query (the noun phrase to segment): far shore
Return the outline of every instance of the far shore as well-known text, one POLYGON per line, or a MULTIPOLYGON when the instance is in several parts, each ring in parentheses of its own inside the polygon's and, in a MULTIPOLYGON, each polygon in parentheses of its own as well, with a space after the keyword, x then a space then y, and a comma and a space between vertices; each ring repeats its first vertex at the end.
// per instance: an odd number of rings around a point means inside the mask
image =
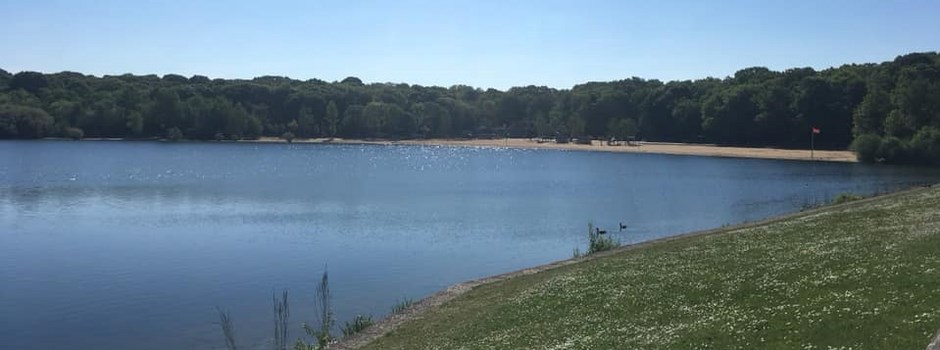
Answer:
MULTIPOLYGON (((605 142, 594 140, 591 145, 570 143, 562 144, 551 142, 537 142, 536 140, 520 138, 498 139, 446 139, 402 140, 398 141, 380 140, 344 139, 336 138, 332 139, 318 138, 314 139, 294 139, 293 143, 327 143, 350 144, 377 144, 390 145, 399 144, 410 145, 484 147, 528 148, 636 153, 684 155, 748 158, 839 162, 858 162, 855 153, 850 151, 817 150, 813 152, 805 150, 766 148, 735 147, 706 144, 663 143, 657 142, 636 142, 631 145, 608 146, 605 142)), ((249 140, 245 142, 287 142, 281 139, 270 137, 266 137, 256 140, 249 140)))
MULTIPOLYGON (((844 150, 815 150, 811 155, 811 150, 722 146, 711 144, 694 144, 638 141, 629 145, 625 143, 615 146, 609 146, 605 142, 594 140, 591 145, 570 143, 540 142, 533 139, 518 138, 498 139, 431 139, 395 140, 324 138, 311 138, 307 139, 297 138, 292 143, 313 144, 357 144, 449 146, 507 148, 550 149, 563 150, 661 154, 745 158, 814 161, 837 162, 858 162, 855 152, 844 150)), ((266 143, 287 143, 283 139, 275 137, 262 137, 254 140, 222 141, 223 142, 266 143)), ((117 138, 83 138, 89 141, 120 141, 125 139, 117 138)), ((156 139, 142 139, 139 141, 160 141, 156 139)), ((45 138, 52 140, 68 140, 63 138, 45 138)))

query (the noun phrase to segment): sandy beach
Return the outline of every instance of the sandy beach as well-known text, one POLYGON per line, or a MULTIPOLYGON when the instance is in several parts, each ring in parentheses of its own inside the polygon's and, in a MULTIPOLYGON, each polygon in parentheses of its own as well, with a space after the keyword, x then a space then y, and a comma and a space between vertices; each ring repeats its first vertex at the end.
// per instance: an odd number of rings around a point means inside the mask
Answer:
MULTIPOLYGON (((600 141, 595 141, 590 145, 572 144, 560 144, 552 142, 537 142, 535 140, 518 138, 502 139, 440 139, 391 141, 373 140, 341 139, 337 138, 332 140, 324 139, 295 139, 293 143, 331 143, 354 144, 390 144, 439 145, 474 147, 491 147, 536 148, 587 151, 621 152, 728 157, 772 159, 829 161, 836 162, 857 162, 856 155, 850 151, 816 150, 811 157, 810 150, 801 150, 765 148, 731 147, 702 144, 689 144, 646 142, 639 142, 634 145, 609 146, 600 141)), ((268 137, 250 142, 286 142, 277 138, 268 137)))

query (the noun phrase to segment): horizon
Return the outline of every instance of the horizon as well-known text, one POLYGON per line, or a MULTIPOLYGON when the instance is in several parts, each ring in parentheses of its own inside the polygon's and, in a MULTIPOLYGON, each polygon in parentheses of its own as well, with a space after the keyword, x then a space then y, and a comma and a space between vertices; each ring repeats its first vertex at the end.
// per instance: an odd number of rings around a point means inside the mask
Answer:
MULTIPOLYGON (((484 90, 493 89, 504 92, 514 88, 531 87, 545 87, 557 90, 570 90, 577 86, 593 83, 606 83, 634 79, 641 79, 647 81, 659 81, 663 83, 716 79, 720 80, 732 77, 738 71, 750 68, 767 68, 771 71, 780 73, 791 69, 810 68, 818 72, 833 69, 837 69, 843 66, 852 65, 880 64, 890 62, 899 57, 911 54, 939 54, 935 51, 925 51, 923 52, 911 52, 899 54, 891 59, 878 62, 849 62, 824 68, 806 67, 792 67, 781 69, 774 69, 762 66, 743 67, 728 75, 722 77, 714 76, 708 76, 694 79, 670 80, 634 76, 628 77, 613 78, 608 80, 596 80, 579 82, 569 87, 558 87, 532 84, 511 86, 503 89, 462 84, 430 85, 415 84, 403 81, 363 81, 363 85, 382 84, 394 85, 403 84, 413 86, 449 88, 455 86, 468 86, 472 88, 484 90)), ((165 74, 147 73, 140 74, 134 73, 128 73, 97 75, 67 70, 51 72, 21 70, 23 71, 7 71, 13 75, 24 72, 35 72, 50 75, 66 73, 76 73, 95 78, 118 77, 128 75, 137 77, 154 76, 161 78, 170 75, 178 75, 190 79, 197 76, 203 76, 213 80, 236 81, 240 80, 247 81, 269 77, 282 78, 302 82, 317 80, 331 84, 336 84, 347 78, 360 78, 354 75, 348 76, 342 79, 329 81, 315 77, 304 79, 289 76, 265 75, 241 78, 219 77, 206 76, 202 74, 184 75, 170 72, 165 74)), ((6 71, 4 68, 0 66, 0 70, 6 71)))
POLYGON ((9 50, 0 53, 0 67, 11 72, 30 71, 49 73, 68 71, 91 75, 202 75, 214 79, 251 79, 264 76, 280 76, 303 81, 314 79, 330 82, 353 76, 365 82, 447 87, 457 85, 504 90, 525 85, 568 89, 579 84, 637 78, 667 82, 729 77, 742 68, 763 67, 776 71, 806 66, 820 71, 848 64, 880 63, 908 53, 938 51, 934 38, 940 35, 940 25, 931 17, 940 10, 940 3, 921 1, 897 3, 835 1, 817 5, 809 1, 781 4, 753 4, 739 0, 719 4, 594 1, 587 4, 552 0, 534 8, 526 3, 456 1, 442 4, 417 1, 360 3, 281 1, 276 4, 256 4, 245 1, 220 4, 167 0, 136 4, 114 1, 63 3, 48 1, 0 4, 0 9, 11 18, 0 34, 9 50))

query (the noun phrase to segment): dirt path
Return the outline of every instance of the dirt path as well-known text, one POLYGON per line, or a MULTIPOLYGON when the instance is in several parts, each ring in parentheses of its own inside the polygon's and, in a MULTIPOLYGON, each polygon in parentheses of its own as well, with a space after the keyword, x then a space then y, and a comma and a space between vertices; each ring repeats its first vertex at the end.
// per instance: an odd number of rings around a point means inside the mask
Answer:
POLYGON ((926 348, 926 350, 940 350, 940 331, 939 329, 935 337, 932 341, 926 348))

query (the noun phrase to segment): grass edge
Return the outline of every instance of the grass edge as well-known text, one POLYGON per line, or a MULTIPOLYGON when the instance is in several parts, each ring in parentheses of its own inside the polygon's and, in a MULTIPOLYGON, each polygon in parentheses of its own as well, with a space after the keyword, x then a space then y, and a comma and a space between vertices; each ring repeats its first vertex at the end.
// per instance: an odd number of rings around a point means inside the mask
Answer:
MULTIPOLYGON (((581 263, 651 246, 695 237, 728 234, 745 229, 768 225, 783 221, 832 211, 843 210, 897 197, 920 194, 931 190, 933 185, 913 187, 892 192, 880 194, 848 202, 827 204, 756 221, 748 222, 715 228, 689 232, 637 243, 622 245, 616 248, 576 258, 571 258, 500 274, 458 283, 415 302, 412 306, 400 313, 391 315, 380 320, 370 327, 351 337, 330 345, 327 349, 358 349, 391 332, 409 321, 420 318, 428 311, 452 300, 479 286, 503 281, 517 277, 530 275, 574 264, 581 263)), ((940 350, 940 342, 934 347, 927 350, 940 350)))

